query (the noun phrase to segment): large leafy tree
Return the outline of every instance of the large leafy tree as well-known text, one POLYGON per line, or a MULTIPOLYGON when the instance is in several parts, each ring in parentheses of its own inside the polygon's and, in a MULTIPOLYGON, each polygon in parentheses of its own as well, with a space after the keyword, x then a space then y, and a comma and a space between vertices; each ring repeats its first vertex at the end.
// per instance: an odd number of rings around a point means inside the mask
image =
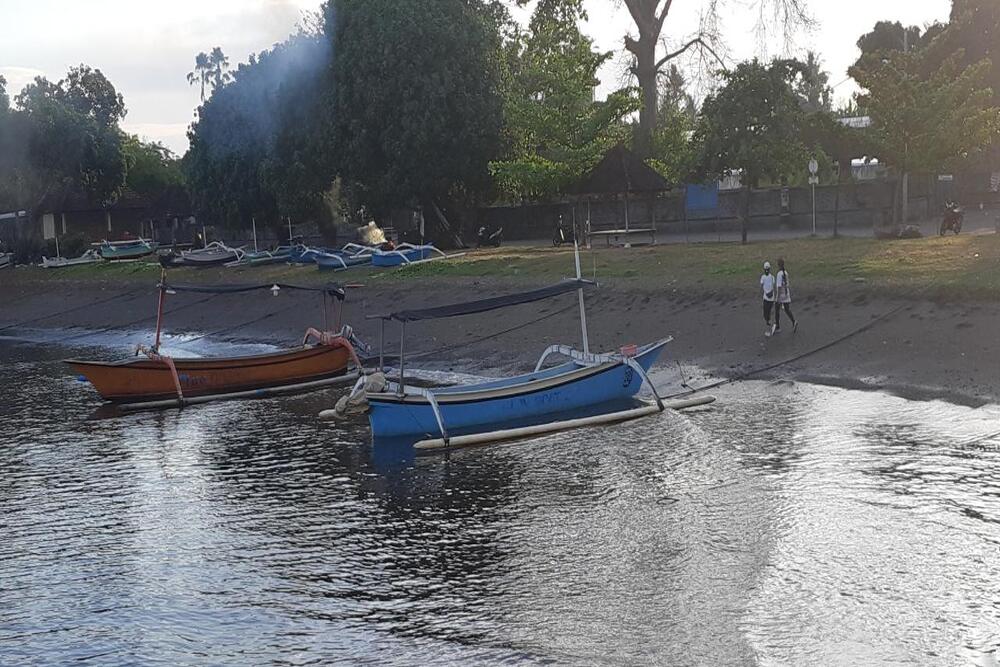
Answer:
POLYGON ((184 172, 197 210, 210 221, 234 228, 246 227, 252 217, 279 226, 283 216, 326 222, 327 211, 321 197, 333 180, 325 147, 318 141, 313 119, 321 113, 323 73, 329 66, 329 42, 321 35, 304 31, 240 64, 228 83, 223 82, 199 109, 198 118, 189 131, 190 148, 183 161, 184 172))
POLYGON ((128 164, 126 183, 127 187, 136 192, 152 198, 158 197, 170 187, 182 185, 184 181, 179 160, 170 149, 157 142, 147 142, 134 135, 126 135, 123 146, 128 164))
POLYGON ((793 61, 778 60, 765 64, 755 60, 738 64, 735 69, 723 73, 723 87, 704 101, 694 141, 700 148, 700 170, 705 176, 718 177, 730 171, 738 171, 744 188, 743 214, 741 218, 741 242, 746 243, 751 188, 756 187, 763 178, 776 180, 801 168, 807 158, 800 134, 806 116, 790 84, 799 70, 793 61))
POLYGON ((927 47, 901 51, 883 51, 866 54, 849 71, 863 90, 858 101, 865 107, 874 121, 870 136, 880 158, 896 168, 902 176, 900 181, 903 218, 905 222, 907 195, 905 188, 908 174, 913 171, 933 172, 953 167, 960 161, 972 159, 996 142, 1000 132, 1000 109, 994 106, 993 93, 989 86, 990 62, 985 60, 970 66, 962 65, 962 52, 957 52, 939 64, 932 44, 927 47))
POLYGON ((82 65, 69 70, 66 77, 55 84, 39 76, 16 97, 16 111, 8 116, 5 144, 13 156, 6 161, 7 175, 16 182, 16 206, 33 207, 45 193, 60 185, 69 184, 78 186, 100 201, 107 203, 114 201, 124 185, 128 165, 123 146, 123 136, 118 126, 126 112, 123 98, 101 71, 82 65))
POLYGON ((500 46, 495 26, 495 6, 476 0, 425 0, 419 3, 394 0, 332 0, 324 7, 328 33, 333 36, 332 98, 325 115, 333 136, 341 175, 359 204, 378 214, 400 205, 440 203, 482 193, 490 187, 488 163, 499 154, 502 116, 500 46))
POLYGON ((578 22, 584 15, 578 3, 543 1, 536 6, 526 35, 518 35, 511 47, 511 71, 504 104, 505 136, 509 154, 489 166, 502 192, 519 197, 542 197, 557 193, 597 162, 606 150, 628 138, 625 116, 638 109, 638 99, 630 89, 615 91, 604 101, 594 101, 597 71, 612 54, 595 51, 591 40, 579 31, 578 22))

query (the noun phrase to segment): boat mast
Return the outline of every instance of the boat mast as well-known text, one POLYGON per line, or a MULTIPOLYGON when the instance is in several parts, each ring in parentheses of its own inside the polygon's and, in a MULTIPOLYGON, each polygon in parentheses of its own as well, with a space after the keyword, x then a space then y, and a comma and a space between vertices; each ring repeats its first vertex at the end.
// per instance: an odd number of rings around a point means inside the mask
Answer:
MULTIPOLYGON (((583 351, 585 355, 589 353, 589 341, 584 299, 584 291, 582 285, 578 290, 578 298, 583 344, 583 351)), ((574 230, 574 247, 576 275, 577 281, 582 280, 581 266, 578 241, 574 230)))
POLYGON ((158 353, 159 352, 161 335, 166 286, 166 270, 161 268, 161 275, 159 289, 155 338, 153 350, 158 353))

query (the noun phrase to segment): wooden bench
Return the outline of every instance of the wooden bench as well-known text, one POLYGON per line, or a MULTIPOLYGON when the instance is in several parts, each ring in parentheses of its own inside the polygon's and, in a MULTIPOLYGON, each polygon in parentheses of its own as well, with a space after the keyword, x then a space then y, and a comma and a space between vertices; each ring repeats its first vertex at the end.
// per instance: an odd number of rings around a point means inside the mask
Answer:
POLYGON ((632 245, 630 238, 633 236, 643 237, 648 236, 650 245, 655 244, 655 238, 656 230, 652 228, 632 228, 628 229, 617 229, 589 231, 586 236, 587 243, 590 244, 595 237, 604 237, 607 241, 609 247, 613 241, 615 245, 625 245, 626 247, 632 245), (620 242, 624 236, 625 243, 620 242))

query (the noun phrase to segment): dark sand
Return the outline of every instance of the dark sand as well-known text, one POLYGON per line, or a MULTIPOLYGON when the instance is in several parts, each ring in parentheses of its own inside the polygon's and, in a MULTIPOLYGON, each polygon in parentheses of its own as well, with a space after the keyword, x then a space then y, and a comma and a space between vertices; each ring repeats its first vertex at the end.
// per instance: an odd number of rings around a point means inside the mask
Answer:
MULTIPOLYGON (((734 377, 754 371, 757 378, 782 378, 888 391, 916 399, 941 399, 973 405, 1000 401, 1000 303, 989 301, 950 303, 880 297, 862 283, 827 293, 810 293, 807 285, 797 287, 793 309, 801 324, 795 334, 786 320, 781 334, 766 339, 758 294, 752 286, 740 291, 682 291, 632 279, 613 280, 588 293, 587 301, 591 346, 596 350, 645 342, 669 335, 675 338, 661 364, 666 391, 679 389, 680 363, 691 385, 706 383, 713 377, 734 377)), ((565 295, 554 300, 458 319, 413 323, 407 327, 407 352, 414 354, 409 366, 473 371, 492 376, 529 367, 549 343, 580 344, 575 295, 565 295), (496 333, 545 318, 502 335, 496 333)), ((41 279, 37 270, 17 270, 0 275, 0 336, 15 336, 26 329, 48 330, 65 339, 84 329, 151 329, 155 321, 155 277, 143 276, 114 282, 41 279)), ((286 292, 274 298, 266 294, 213 296, 186 294, 168 297, 166 330, 213 334, 216 339, 296 345, 307 327, 324 327, 321 299, 317 294, 286 292)), ((368 286, 350 290, 344 319, 377 348, 378 325, 364 315, 485 297, 541 284, 450 277, 368 286)), ((398 352, 399 324, 386 326, 386 349, 398 352)))

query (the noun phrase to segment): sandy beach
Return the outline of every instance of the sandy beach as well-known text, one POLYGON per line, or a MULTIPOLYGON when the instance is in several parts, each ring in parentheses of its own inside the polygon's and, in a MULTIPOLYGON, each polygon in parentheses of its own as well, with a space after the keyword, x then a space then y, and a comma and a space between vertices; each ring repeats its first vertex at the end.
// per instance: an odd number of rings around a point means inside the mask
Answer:
MULTIPOLYGON (((1000 401, 1000 356, 996 347, 1000 325, 1000 301, 978 290, 931 293, 890 288, 861 279, 813 280, 807 274, 795 284, 793 310, 801 323, 796 333, 785 320, 782 333, 765 338, 755 274, 739 277, 739 288, 719 283, 736 281, 686 281, 659 275, 631 275, 612 266, 587 295, 591 347, 598 350, 674 336, 658 373, 669 390, 680 390, 683 379, 695 387, 717 377, 780 378, 886 391, 917 399, 941 399, 973 406, 1000 401)), ((29 331, 69 343, 84 330, 151 330, 155 321, 157 270, 137 267, 105 271, 82 267, 64 275, 26 267, 0 276, 0 335, 17 336, 29 331)), ((575 296, 569 295, 558 299, 475 316, 413 324, 407 330, 407 351, 413 367, 462 370, 493 376, 529 367, 546 346, 553 343, 580 344, 575 296)), ((342 318, 377 349, 378 327, 373 314, 497 295, 553 282, 547 270, 484 273, 478 277, 426 267, 415 275, 323 274, 307 269, 239 271, 216 269, 182 273, 175 282, 238 282, 279 280, 315 284, 330 278, 358 285, 350 288, 342 318)), ((335 314, 325 324, 321 299, 317 294, 286 291, 278 296, 183 294, 167 298, 166 331, 206 335, 218 340, 296 345, 307 327, 335 326, 335 314)), ((386 328, 386 353, 398 352, 398 326, 391 323, 386 328)), ((598 257, 615 261, 632 259, 620 249, 598 257)), ((556 272, 569 256, 563 252, 556 265, 556 272)))

